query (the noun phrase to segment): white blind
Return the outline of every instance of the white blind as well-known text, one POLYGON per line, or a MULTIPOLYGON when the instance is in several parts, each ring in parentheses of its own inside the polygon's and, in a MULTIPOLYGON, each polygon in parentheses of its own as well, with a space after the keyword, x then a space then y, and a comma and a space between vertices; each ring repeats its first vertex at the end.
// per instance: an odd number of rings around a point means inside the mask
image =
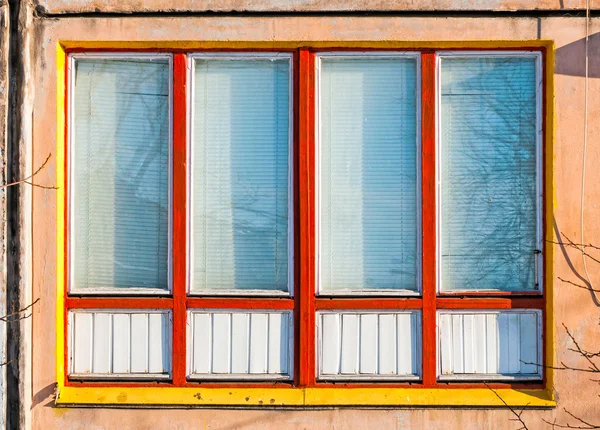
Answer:
POLYGON ((73 267, 72 290, 117 288, 168 288, 168 231, 169 133, 169 60, 113 59, 77 59, 75 63, 73 104, 72 177, 72 243, 71 259, 73 267))
POLYGON ((497 290, 504 291, 535 289, 536 211, 536 61, 534 57, 489 56, 469 58, 442 58, 441 63, 441 255, 442 285, 443 290, 497 290))
POLYGON ((192 196, 191 215, 192 220, 193 274, 192 291, 221 290, 288 290, 288 206, 290 86, 289 59, 238 59, 197 59, 195 65, 193 100, 192 196))
POLYGON ((320 87, 320 289, 325 292, 335 290, 417 289, 417 239, 419 230, 417 200, 417 159, 416 60, 409 58, 323 58, 321 62, 320 87))

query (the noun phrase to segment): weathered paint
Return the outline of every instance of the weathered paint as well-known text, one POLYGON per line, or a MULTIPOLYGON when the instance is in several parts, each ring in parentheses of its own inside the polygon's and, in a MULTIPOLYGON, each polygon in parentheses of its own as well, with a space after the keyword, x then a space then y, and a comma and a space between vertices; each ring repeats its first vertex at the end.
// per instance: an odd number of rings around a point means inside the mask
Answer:
MULTIPOLYGON (((9 26, 8 5, 2 4, 0 8, 0 65, 0 119, 0 184, 5 185, 7 181, 8 156, 7 137, 8 131, 7 127, 8 107, 8 78, 9 26)), ((0 309, 7 310, 6 301, 7 269, 6 250, 7 208, 6 191, 3 186, 0 190, 0 309)), ((0 368, 0 427, 5 427, 6 407, 6 365, 0 368)), ((0 363, 6 363, 6 323, 0 320, 0 363)))
MULTIPOLYGON (((298 41, 322 40, 362 42, 363 46, 379 45, 377 41, 399 41, 398 45, 434 46, 437 40, 447 40, 459 47, 465 39, 472 41, 495 38, 483 45, 494 48, 503 40, 513 40, 513 46, 522 46, 539 36, 555 42, 556 76, 548 69, 549 88, 546 102, 551 107, 556 99, 556 122, 550 108, 545 131, 549 136, 546 154, 547 238, 554 238, 553 219, 560 230, 575 240, 578 236, 579 197, 581 154, 583 87, 582 54, 583 20, 575 18, 516 18, 391 18, 380 17, 194 18, 142 18, 36 20, 38 55, 34 62, 36 116, 33 124, 34 164, 41 162, 57 143, 50 132, 56 129, 56 64, 55 48, 60 40, 103 39, 105 48, 115 41, 161 41, 164 48, 173 40, 209 40, 219 42, 221 47, 261 40, 282 41, 298 47, 298 41)), ((363 428, 366 421, 370 426, 424 428, 511 427, 510 414, 502 410, 369 410, 280 411, 150 410, 146 411, 95 409, 74 409, 58 412, 43 406, 56 379, 55 364, 46 357, 56 346, 54 335, 55 286, 59 270, 55 252, 57 227, 56 206, 62 204, 53 192, 34 190, 34 293, 43 297, 39 313, 34 316, 33 384, 34 394, 33 420, 35 428, 81 427, 93 423, 100 427, 180 427, 217 426, 326 427, 363 428)), ((578 335, 590 339, 598 335, 596 309, 587 292, 559 283, 553 275, 576 280, 564 256, 570 258, 575 270, 582 271, 578 254, 557 249, 546 268, 549 281, 546 292, 550 308, 555 307, 555 315, 549 315, 546 333, 552 335, 553 321, 567 324, 578 335)), ((383 405, 424 405, 462 398, 451 389, 438 392, 409 390, 388 392, 352 388, 340 403, 355 405, 371 398, 383 405)), ((560 406, 583 414, 591 420, 599 417, 592 401, 586 402, 581 393, 596 388, 585 375, 557 372, 554 381, 548 371, 546 380, 556 388, 560 406)), ((159 395, 171 404, 182 401, 171 398, 171 391, 159 391, 155 388, 125 393, 121 388, 90 389, 79 391, 86 398, 113 404, 147 400, 159 395)), ((342 393, 337 389, 318 391, 323 389, 291 390, 279 389, 272 395, 292 405, 322 405, 342 393)), ((226 404, 223 399, 235 395, 237 401, 245 402, 244 393, 263 397, 267 392, 242 389, 198 391, 189 394, 216 400, 213 404, 226 404)), ((588 186, 586 210, 587 237, 599 237, 600 227, 588 222, 600 216, 597 191, 588 186)), ((540 419, 565 418, 561 410, 529 411, 524 415, 532 428, 541 425, 540 419)), ((556 330, 556 349, 559 359, 576 364, 563 330, 556 330)), ((597 182, 600 158, 590 147, 587 181, 597 182)), ((514 404, 528 403, 529 396, 521 390, 499 393, 514 404)), ((490 391, 477 391, 468 403, 493 404, 490 391)), ((597 41, 590 46, 591 70, 598 65, 599 47, 597 41)), ((60 396, 65 402, 77 398, 76 388, 63 387, 60 396)), ((590 97, 590 118, 600 113, 600 101, 590 97)), ((52 183, 61 169, 50 169, 39 176, 52 183)), ((532 395, 541 402, 551 402, 551 393, 535 391, 532 395)), ((600 91, 600 83, 594 78, 590 82, 590 94, 600 91)), ((553 342, 548 342, 547 353, 551 360, 556 353, 553 342)), ((600 125, 590 122, 590 136, 598 133, 600 125)), ((600 22, 594 18, 591 33, 600 31, 600 22)), ((590 274, 599 282, 597 270, 590 274)), ((251 397, 254 405, 261 406, 260 402, 251 397)))
POLYGON ((288 12, 315 12, 330 11, 334 12, 373 11, 387 12, 392 11, 519 11, 527 10, 558 11, 580 10, 585 8, 585 0, 563 0, 559 1, 547 0, 401 0, 350 0, 333 2, 325 0, 271 0, 260 2, 249 0, 214 0, 203 2, 192 2, 181 0, 173 1, 166 3, 161 0, 119 2, 114 0, 105 1, 63 0, 41 0, 38 2, 40 11, 53 14, 92 12, 120 12, 124 13, 147 12, 288 12))
MULTIPOLYGON (((182 405, 229 406, 233 405, 262 406, 330 406, 332 397, 339 397, 338 404, 349 406, 426 406, 438 404, 453 406, 502 406, 502 402, 487 388, 472 389, 471 396, 467 400, 454 389, 430 389, 416 390, 408 388, 365 388, 348 389, 347 395, 340 392, 344 389, 326 388, 286 389, 246 388, 133 388, 125 389, 116 387, 104 388, 85 388, 65 387, 59 393, 60 406, 83 404, 120 405, 182 405)), ((510 405, 528 405, 532 407, 552 407, 554 403, 545 390, 514 390, 498 389, 497 393, 510 405)), ((215 419, 219 421, 219 413, 215 411, 215 419)))

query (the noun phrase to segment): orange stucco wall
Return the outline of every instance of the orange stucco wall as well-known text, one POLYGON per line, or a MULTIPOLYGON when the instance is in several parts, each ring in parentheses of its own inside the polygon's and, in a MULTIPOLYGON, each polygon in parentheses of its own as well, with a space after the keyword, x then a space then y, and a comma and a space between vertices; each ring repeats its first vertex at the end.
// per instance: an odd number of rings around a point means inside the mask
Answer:
MULTIPOLYGON (((56 148, 56 47, 60 40, 111 41, 398 41, 428 42, 435 41, 515 40, 550 39, 555 43, 554 93, 555 97, 555 138, 552 143, 554 192, 550 223, 575 241, 580 239, 580 200, 584 117, 585 19, 574 17, 491 17, 285 16, 253 17, 249 16, 105 17, 31 17, 29 48, 30 65, 28 81, 32 111, 31 166, 39 166, 56 148)), ((270 410, 55 408, 53 398, 56 376, 55 352, 56 272, 56 191, 34 188, 32 208, 32 299, 41 299, 33 309, 31 373, 32 390, 31 423, 35 429, 172 428, 204 428, 223 429, 246 428, 377 428, 447 429, 518 428, 507 409, 369 409, 270 410)), ((595 302, 590 293, 559 281, 558 277, 579 282, 578 276, 584 276, 580 254, 556 247, 553 254, 554 278, 547 280, 547 287, 554 292, 556 359, 577 366, 586 365, 568 349, 571 345, 561 325, 566 324, 588 349, 594 349, 600 334, 599 318, 600 302, 595 302)), ((600 243, 600 195, 600 141, 600 19, 592 19, 590 27, 589 58, 589 119, 585 214, 586 241, 600 243)), ((559 407, 551 410, 526 410, 522 416, 531 429, 543 428, 543 420, 569 422, 563 408, 600 423, 599 387, 587 374, 556 371, 555 390, 559 407)), ((49 167, 37 176, 38 183, 51 184, 56 180, 55 155, 49 167)), ((600 266, 591 263, 590 274, 596 288, 600 289, 600 266)), ((49 2, 58 8, 69 2, 49 2)), ((106 2, 114 6, 120 2, 106 2)))

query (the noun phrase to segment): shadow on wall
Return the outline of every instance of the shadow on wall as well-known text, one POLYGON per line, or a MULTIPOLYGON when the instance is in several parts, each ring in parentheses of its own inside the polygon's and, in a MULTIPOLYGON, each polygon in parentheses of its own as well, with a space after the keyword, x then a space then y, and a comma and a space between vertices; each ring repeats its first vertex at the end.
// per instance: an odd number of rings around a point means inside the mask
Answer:
MULTIPOLYGON (((581 77, 585 77, 585 48, 586 42, 585 38, 581 38, 556 50, 555 61, 555 73, 557 74, 581 77)), ((554 229, 560 251, 567 263, 573 275, 577 278, 576 282, 581 283, 583 287, 589 290, 593 301, 596 306, 600 308, 600 303, 597 299, 592 289, 592 285, 587 280, 584 274, 578 272, 570 258, 566 248, 562 243, 566 242, 562 235, 555 219, 554 222, 554 229)), ((589 35, 588 54, 588 76, 591 78, 600 78, 600 32, 589 35)), ((599 242, 600 238, 597 240, 592 240, 592 242, 599 242)))
MULTIPOLYGON (((558 74, 574 76, 585 76, 585 46, 586 40, 583 38, 557 49, 555 57, 555 73, 558 74)), ((600 32, 590 35, 588 48, 589 68, 589 78, 600 78, 600 32)))

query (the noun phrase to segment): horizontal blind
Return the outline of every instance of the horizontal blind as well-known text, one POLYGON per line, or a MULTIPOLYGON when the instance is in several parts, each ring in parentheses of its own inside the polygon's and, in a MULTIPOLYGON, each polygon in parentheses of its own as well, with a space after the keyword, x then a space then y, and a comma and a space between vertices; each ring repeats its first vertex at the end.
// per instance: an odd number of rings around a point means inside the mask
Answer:
POLYGON ((192 151, 192 217, 193 274, 192 291, 219 290, 288 290, 288 222, 290 82, 290 59, 239 59, 198 59, 195 64, 193 104, 194 109, 192 151))
POLYGON ((409 58, 322 58, 321 62, 320 87, 320 290, 324 292, 338 290, 417 290, 417 239, 419 230, 417 192, 417 90, 417 60, 409 58))
POLYGON ((536 61, 534 57, 489 56, 469 58, 442 58, 441 63, 441 252, 442 289, 447 290, 495 290, 502 291, 531 290, 535 288, 536 208, 536 61))
POLYGON ((167 59, 130 59, 76 59, 75 66, 73 103, 72 178, 73 207, 72 238, 73 289, 140 288, 168 289, 168 228, 169 216, 168 193, 169 171, 169 63, 167 59))

